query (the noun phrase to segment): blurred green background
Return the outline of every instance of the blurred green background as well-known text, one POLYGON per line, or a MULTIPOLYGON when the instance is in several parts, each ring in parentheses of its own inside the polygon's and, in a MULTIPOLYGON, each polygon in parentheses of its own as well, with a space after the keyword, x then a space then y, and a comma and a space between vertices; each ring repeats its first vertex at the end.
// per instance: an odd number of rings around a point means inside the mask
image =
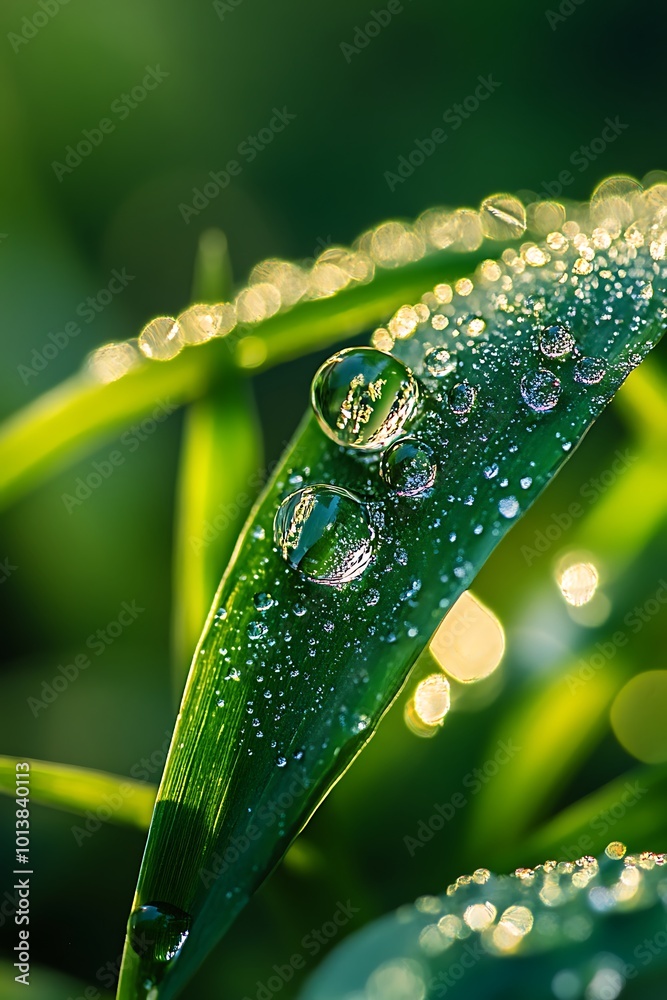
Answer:
MULTIPOLYGON (((583 199, 603 176, 620 172, 640 176, 664 165, 662 12, 598 0, 550 6, 515 2, 460 4, 408 0, 387 20, 385 3, 246 0, 192 3, 10 0, 0 10, 1 237, 0 409, 6 417, 73 373, 95 345, 135 335, 153 315, 175 314, 189 302, 195 248, 203 231, 217 225, 228 237, 237 282, 264 257, 313 258, 328 244, 347 244, 366 227, 389 217, 412 217, 433 204, 474 205, 492 191, 542 191, 583 199), (410 176, 398 184, 385 177, 461 103, 489 75, 497 87, 410 176), (178 207, 233 157, 244 161, 241 175, 186 224, 178 207), (114 126, 71 172, 54 168, 104 118, 114 126), (270 124, 276 108, 296 117, 251 159, 238 148, 270 124), (133 278, 91 321, 85 306, 123 269, 133 278), (73 321, 82 329, 39 371, 34 358, 73 321), (150 66, 160 83, 132 108, 122 97, 141 85, 150 66), (619 123, 612 141, 597 142, 608 118, 619 123)), ((610 690, 572 695, 558 673, 613 631, 630 608, 652 596, 665 569, 662 413, 643 414, 636 395, 607 413, 561 476, 486 566, 474 590, 503 620, 509 643, 502 673, 460 699, 436 739, 421 741, 407 730, 398 705, 376 739, 317 815, 299 843, 186 993, 188 997, 256 997, 257 985, 347 898, 360 910, 344 932, 425 891, 436 892, 468 867, 499 867, 543 860, 528 830, 636 765, 611 735, 607 717, 611 696, 633 672, 664 668, 665 615, 656 615, 600 676, 610 690), (500 792, 480 797, 412 858, 402 839, 451 795, 496 742, 522 730, 514 709, 537 690, 523 719, 542 719, 531 738, 547 747, 545 766, 555 766, 534 815, 508 821, 500 792), (585 543, 593 549, 611 609, 598 631, 569 617, 552 574, 557 554, 585 543), (584 517, 529 566, 520 553, 595 473, 608 468, 619 446, 641 456, 598 505, 586 505, 584 517), (557 761, 563 740, 578 748, 562 766, 557 761)), ((119 443, 111 440, 0 516, 0 556, 13 568, 0 587, 3 608, 1 752, 97 767, 123 775, 164 745, 176 712, 169 671, 170 587, 173 501, 182 419, 176 412, 134 451, 123 445, 124 464, 84 503, 68 512, 62 497, 119 443), (125 600, 146 609, 52 706, 34 716, 26 701, 85 649, 88 637, 116 619, 125 600)), ((72 834, 74 817, 37 807, 33 815, 35 960, 79 981, 39 979, 33 997, 78 997, 85 985, 104 986, 97 970, 118 958, 143 844, 143 835, 107 825, 79 847, 72 834)), ((267 463, 278 456, 306 405, 308 381, 319 355, 259 375, 253 382, 262 419, 267 463)), ((665 784, 658 765, 651 793, 594 844, 658 833, 663 841, 632 846, 665 849, 665 784)), ((510 783, 531 800, 542 776, 527 761, 538 757, 529 741, 510 783)), ((2 847, 10 847, 10 803, 0 801, 2 847)), ((660 387, 664 351, 648 363, 660 387)), ((10 978, 0 996, 16 996, 10 978)), ((296 979, 281 995, 294 996, 296 979)))

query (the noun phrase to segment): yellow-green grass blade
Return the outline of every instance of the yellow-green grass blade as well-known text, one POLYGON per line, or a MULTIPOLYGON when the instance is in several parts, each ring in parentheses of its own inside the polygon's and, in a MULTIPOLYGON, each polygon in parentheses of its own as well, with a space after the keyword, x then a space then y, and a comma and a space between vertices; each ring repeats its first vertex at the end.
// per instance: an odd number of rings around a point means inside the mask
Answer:
POLYGON ((173 606, 173 641, 175 678, 179 695, 195 647, 199 638, 222 572, 231 555, 240 530, 262 484, 262 441, 251 388, 242 377, 231 375, 207 396, 191 404, 185 415, 180 468, 178 481, 174 551, 173 606))
POLYGON ((156 788, 152 784, 87 768, 25 758, 0 756, 0 793, 16 798, 17 777, 21 778, 21 787, 29 787, 29 804, 40 804, 84 815, 91 813, 97 816, 102 809, 105 821, 147 830, 155 802, 156 788), (23 768, 17 772, 17 762, 29 764, 29 770, 23 768))
POLYGON ((481 254, 462 255, 443 252, 389 272, 380 271, 371 283, 347 289, 328 299, 298 303, 293 309, 234 333, 229 338, 185 348, 177 357, 167 362, 140 360, 135 368, 116 381, 102 384, 87 372, 79 373, 19 411, 0 426, 0 507, 8 504, 38 484, 53 471, 77 459, 105 439, 166 403, 177 407, 205 395, 228 369, 252 363, 248 371, 277 364, 343 339, 380 320, 407 299, 417 297, 429 284, 470 267, 481 254))

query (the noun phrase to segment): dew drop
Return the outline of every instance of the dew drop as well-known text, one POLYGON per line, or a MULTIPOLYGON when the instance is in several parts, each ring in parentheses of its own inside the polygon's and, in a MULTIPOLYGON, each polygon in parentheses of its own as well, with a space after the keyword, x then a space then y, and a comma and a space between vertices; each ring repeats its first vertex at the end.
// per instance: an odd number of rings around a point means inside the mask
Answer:
POLYGON ((560 380, 550 371, 546 369, 538 369, 524 375, 521 380, 521 394, 524 401, 533 411, 542 412, 553 409, 556 405, 560 396, 561 386, 560 380))
POLYGON ((191 924, 191 917, 187 912, 171 904, 160 902, 152 902, 133 909, 128 922, 128 932, 130 943, 135 952, 151 963, 165 964, 175 957, 182 947, 188 935, 191 924))
POLYGON ((480 206, 480 214, 482 229, 485 236, 495 240, 515 239, 523 234, 526 228, 526 212, 523 203, 517 198, 509 194, 496 194, 485 199, 480 206))
POLYGON ((254 595, 253 602, 256 609, 260 611, 265 611, 272 607, 275 602, 269 593, 261 592, 254 595))
POLYGON ((413 437, 406 437, 397 441, 384 452, 380 467, 380 474, 385 482, 400 496, 416 496, 431 487, 435 480, 437 468, 432 449, 424 443, 413 437))
POLYGON ((499 466, 495 463, 484 468, 483 473, 486 479, 492 479, 496 477, 499 471, 499 466))
POLYGON ((594 357, 582 357, 575 366, 573 376, 575 381, 582 384, 590 385, 599 383, 606 373, 606 364, 601 360, 594 357))
POLYGON ((250 639, 259 639, 267 633, 268 629, 264 623, 258 622, 251 622, 248 627, 247 634, 250 639))
POLYGON ((499 501, 498 508, 501 515, 508 519, 514 518, 519 511, 519 504, 517 500, 514 496, 507 496, 509 497, 504 497, 499 501))
POLYGON ((158 317, 150 322, 142 331, 138 339, 139 348, 144 355, 150 359, 162 361, 170 360, 178 354, 184 345, 183 334, 178 322, 170 317, 158 317))
POLYGON ((326 434, 338 444, 368 451, 378 450, 385 447, 398 437, 415 412, 419 395, 418 383, 409 369, 393 356, 372 348, 348 348, 337 353, 322 365, 314 377, 311 389, 311 402, 319 423, 326 434))
POLYGON ((442 347, 435 347, 427 351, 424 358, 425 367, 428 373, 435 377, 443 377, 453 372, 456 368, 457 363, 448 350, 442 347))
POLYGON ((351 493, 343 489, 326 485, 316 485, 299 489, 283 500, 276 514, 274 525, 274 540, 285 561, 312 582, 333 585, 344 584, 360 576, 373 559, 375 533, 370 523, 366 507, 351 493))
POLYGON ((542 354, 551 359, 563 358, 569 355, 575 347, 575 339, 568 327, 561 324, 554 324, 543 329, 539 338, 539 346, 542 354))
POLYGON ((195 304, 179 315, 177 321, 181 329, 184 343, 189 344, 196 344, 205 342, 213 338, 220 332, 223 321, 223 312, 225 308, 224 304, 216 305, 195 304))
POLYGON ((364 714, 359 714, 353 718, 352 727, 353 732, 360 733, 367 729, 371 721, 368 715, 364 714))
POLYGON ((449 404, 450 408, 455 415, 460 417, 469 414, 475 403, 477 395, 477 389, 466 381, 464 381, 452 387, 448 395, 449 404))
POLYGON ((283 756, 279 756, 276 760, 276 762, 277 766, 281 768, 285 767, 287 763, 287 759, 283 756))

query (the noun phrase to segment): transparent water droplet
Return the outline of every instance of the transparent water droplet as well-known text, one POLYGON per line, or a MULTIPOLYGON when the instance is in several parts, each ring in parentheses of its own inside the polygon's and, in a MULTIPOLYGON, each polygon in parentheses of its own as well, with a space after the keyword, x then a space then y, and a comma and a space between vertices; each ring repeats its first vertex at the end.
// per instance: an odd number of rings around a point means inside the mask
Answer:
POLYGON ((486 479, 492 479, 496 477, 499 471, 499 466, 494 463, 484 468, 483 473, 486 479))
POLYGON ((182 947, 189 933, 191 925, 191 917, 187 912, 168 903, 152 902, 133 909, 128 922, 128 932, 130 943, 135 952, 151 964, 165 964, 175 957, 182 947))
POLYGON ((437 468, 432 449, 423 442, 413 437, 405 437, 391 445, 383 454, 380 467, 380 474, 385 482, 400 496, 416 496, 431 487, 435 480, 437 468))
POLYGON ((373 348, 349 348, 339 352, 322 365, 314 377, 311 389, 311 402, 319 423, 326 434, 340 445, 371 451, 385 447, 399 436, 416 411, 419 395, 418 384, 411 371, 396 358, 373 348))
POLYGON ((529 489, 533 482, 532 477, 528 476, 520 478, 520 484, 523 489, 529 489))
POLYGON ((189 344, 197 344, 205 342, 216 336, 221 330, 225 305, 221 304, 216 305, 196 304, 191 306, 178 316, 177 322, 181 329, 184 343, 189 344))
POLYGON ((575 365, 573 377, 576 382, 588 385, 596 384, 600 382, 606 373, 606 365, 602 360, 594 357, 582 357, 575 365))
POLYGON ((371 525, 365 505, 351 493, 343 489, 326 485, 314 485, 297 490, 284 500, 277 511, 274 523, 274 540, 286 562, 312 582, 333 585, 344 584, 360 576, 373 559, 375 532, 371 525))
POLYGON ((281 768, 285 767, 287 763, 287 759, 283 756, 278 756, 276 760, 276 762, 277 766, 281 768))
POLYGON ((298 617, 303 617, 307 612, 307 608, 299 604, 295 604, 292 610, 294 614, 298 617))
POLYGON ((263 623, 259 622, 252 622, 248 625, 247 634, 250 639, 256 639, 260 638, 266 634, 268 630, 267 626, 263 623))
POLYGON ((364 598, 365 602, 368 606, 374 606, 379 602, 380 598, 380 592, 374 588, 369 589, 364 598))
POLYGON ((352 732, 359 733, 367 729, 371 721, 368 715, 364 714, 359 714, 353 718, 352 727, 352 732))
POLYGON ((183 333, 177 321, 170 317, 158 317, 150 322, 142 331, 138 339, 138 346, 142 353, 150 359, 164 361, 169 360, 176 356, 184 346, 183 333))
POLYGON ((272 607, 274 603, 274 600, 269 593, 260 592, 254 595, 253 602, 256 609, 260 611, 265 611, 272 607))
POLYGON ((427 351, 424 358, 425 367, 428 373, 435 377, 443 377, 451 373, 456 369, 457 363, 456 359, 452 356, 448 350, 443 347, 434 347, 427 351))
POLYGON ((477 388, 464 381, 452 387, 448 395, 448 399, 450 408, 455 415, 460 417, 469 414, 475 403, 477 396, 477 388))
POLYGON ((520 509, 518 501, 515 496, 507 496, 509 497, 504 497, 499 501, 498 508, 501 515, 506 518, 510 519, 516 516, 520 509))
POLYGON ((549 369, 537 369, 524 375, 521 380, 521 394, 524 401, 530 408, 538 412, 544 412, 552 409, 557 405, 561 389, 561 382, 549 369))
POLYGON ((495 240, 515 239, 523 234, 526 228, 526 211, 522 202, 514 196, 509 194, 496 194, 485 199, 480 206, 480 215, 482 230, 485 236, 495 240))
POLYGON ((253 538, 257 540, 264 540, 265 536, 265 529, 261 525, 257 525, 253 527, 251 534, 253 538))
POLYGON ((547 357, 551 359, 563 358, 570 355, 575 346, 575 339, 570 329, 562 324, 553 324, 543 329, 540 334, 539 339, 539 346, 542 353, 547 357))

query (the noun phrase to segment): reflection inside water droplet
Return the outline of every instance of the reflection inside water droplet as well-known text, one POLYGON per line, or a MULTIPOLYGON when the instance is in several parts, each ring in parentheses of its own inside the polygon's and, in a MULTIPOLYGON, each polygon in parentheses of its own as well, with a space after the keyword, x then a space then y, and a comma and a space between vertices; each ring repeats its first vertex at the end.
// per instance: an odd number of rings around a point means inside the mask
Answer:
POLYGON ((575 339, 568 327, 561 324, 554 324, 543 329, 539 338, 539 344, 541 352, 547 357, 551 359, 563 358, 570 354, 574 348, 575 344, 575 339))
POLYGON ((427 351, 424 358, 424 362, 426 370, 429 374, 435 377, 443 377, 451 373, 456 369, 457 363, 456 359, 452 356, 448 350, 443 347, 436 347, 427 351))
POLYGON ((602 360, 594 357, 582 357, 575 366, 574 371, 574 380, 579 383, 589 385, 596 384, 601 381, 606 373, 606 365, 602 360))
POLYGON ((128 923, 129 942, 136 953, 150 962, 162 964, 168 962, 176 956, 187 938, 191 924, 191 917, 186 911, 167 903, 154 902, 137 907, 131 914, 128 923))
POLYGON ((339 444, 370 451, 381 449, 397 438, 416 411, 419 394, 418 384, 411 371, 393 356, 371 348, 350 348, 339 352, 322 365, 314 377, 311 389, 311 402, 319 423, 327 435, 339 444))
POLYGON ((561 382, 552 372, 546 369, 538 369, 523 375, 521 382, 521 394, 524 401, 530 408, 538 412, 543 412, 553 409, 557 404, 561 389, 561 382))
POLYGON ((256 609, 260 611, 265 611, 272 607, 275 602, 269 593, 261 592, 254 595, 253 602, 256 609))
POLYGON ((423 442, 413 437, 405 437, 391 445, 383 455, 380 467, 380 473, 385 482, 400 496, 416 496, 431 487, 435 480, 437 468, 432 449, 423 442))
POLYGON ((475 403, 477 395, 477 389, 466 381, 464 381, 452 387, 448 395, 448 399, 450 408, 455 415, 460 417, 469 414, 475 403))
POLYGON ((281 503, 274 520, 274 540, 286 562, 313 582, 331 585, 344 584, 360 576, 372 560, 375 533, 370 523, 366 507, 354 495, 343 489, 326 485, 314 485, 295 491, 281 503))

